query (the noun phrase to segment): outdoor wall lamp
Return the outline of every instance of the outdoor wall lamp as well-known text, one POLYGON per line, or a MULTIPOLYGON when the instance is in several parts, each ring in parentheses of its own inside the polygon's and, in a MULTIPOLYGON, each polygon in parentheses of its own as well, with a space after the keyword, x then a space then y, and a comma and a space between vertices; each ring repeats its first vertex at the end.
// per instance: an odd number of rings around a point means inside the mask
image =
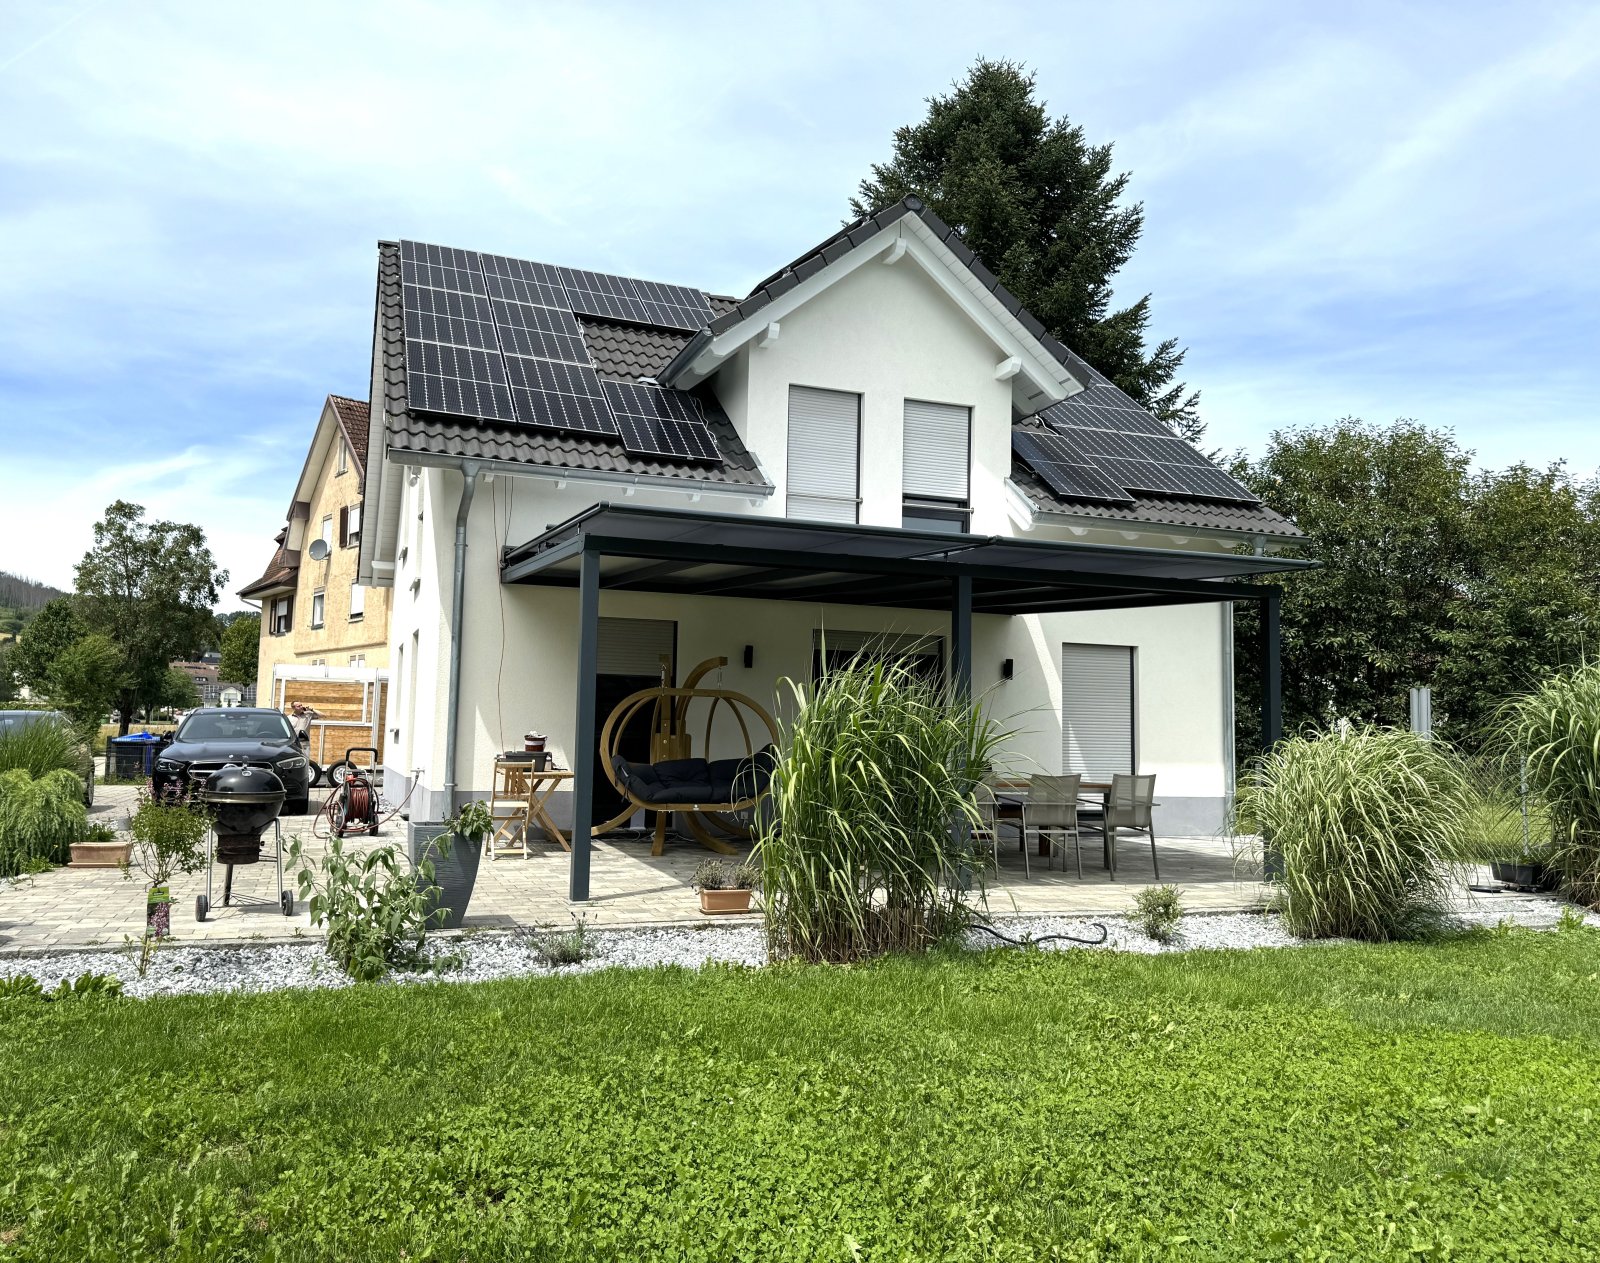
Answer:
POLYGON ((1014 660, 1007 657, 1001 664, 1000 675, 1002 679, 1009 680, 1013 678, 1014 670, 1014 660))
POLYGON ((744 646, 743 657, 743 666, 747 669, 753 668, 754 658, 754 652, 753 645, 748 644, 744 646))

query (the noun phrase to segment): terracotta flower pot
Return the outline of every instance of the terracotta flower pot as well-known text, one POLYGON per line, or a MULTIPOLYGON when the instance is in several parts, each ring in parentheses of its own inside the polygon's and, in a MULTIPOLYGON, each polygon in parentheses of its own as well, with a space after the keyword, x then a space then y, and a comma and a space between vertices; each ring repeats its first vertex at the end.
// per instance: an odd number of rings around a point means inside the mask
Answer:
POLYGON ((70 844, 70 868, 111 868, 120 867, 131 859, 132 842, 87 842, 70 844))
POLYGON ((748 889, 702 889, 699 893, 701 911, 706 914, 727 914, 746 913, 750 911, 752 891, 748 889))

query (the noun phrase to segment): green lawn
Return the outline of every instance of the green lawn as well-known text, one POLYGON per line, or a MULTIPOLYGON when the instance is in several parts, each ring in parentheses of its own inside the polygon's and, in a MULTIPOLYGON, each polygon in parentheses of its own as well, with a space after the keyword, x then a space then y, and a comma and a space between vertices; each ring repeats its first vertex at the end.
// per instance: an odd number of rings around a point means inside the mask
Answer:
POLYGON ((1600 1239, 1600 934, 1494 934, 1430 945, 1137 957, 1093 953, 904 959, 866 968, 613 972, 582 978, 228 998, 0 1005, 0 1257, 68 1259, 939 1259, 1595 1259, 1600 1239))

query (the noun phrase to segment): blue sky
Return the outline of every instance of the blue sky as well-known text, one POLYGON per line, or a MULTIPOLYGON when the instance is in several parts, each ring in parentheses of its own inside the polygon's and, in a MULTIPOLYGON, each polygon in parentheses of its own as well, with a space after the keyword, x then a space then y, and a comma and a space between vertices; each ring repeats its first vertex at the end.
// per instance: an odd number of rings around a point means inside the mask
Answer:
POLYGON ((367 393, 377 239, 408 236, 738 293, 836 228, 859 178, 889 151, 890 135, 979 55, 1021 57, 1037 70, 1041 96, 1115 150, 1147 215, 1143 245, 1121 278, 1120 298, 1153 292, 1153 334, 1181 338, 1214 445, 1260 449, 1271 429, 1357 415, 1451 427, 1485 465, 1564 459, 1584 474, 1600 466, 1600 6, 1194 3, 509 5, 411 0, 239 6, 152 0, 32 0, 0 6, 0 568, 67 586, 100 510, 119 495, 205 527, 236 588, 264 567, 324 395, 367 393))

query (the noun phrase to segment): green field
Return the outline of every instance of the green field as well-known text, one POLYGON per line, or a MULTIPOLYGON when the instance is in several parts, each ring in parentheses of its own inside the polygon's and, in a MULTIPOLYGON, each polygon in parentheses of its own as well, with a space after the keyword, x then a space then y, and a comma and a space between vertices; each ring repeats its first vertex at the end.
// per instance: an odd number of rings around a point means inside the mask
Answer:
POLYGON ((1595 1259, 1600 1235, 1600 934, 1574 930, 1485 934, 1435 944, 1133 957, 1106 953, 950 955, 852 968, 627 972, 476 985, 368 986, 344 992, 111 1002, 0 1003, 0 1256, 28 1259, 864 1259, 1595 1259))

